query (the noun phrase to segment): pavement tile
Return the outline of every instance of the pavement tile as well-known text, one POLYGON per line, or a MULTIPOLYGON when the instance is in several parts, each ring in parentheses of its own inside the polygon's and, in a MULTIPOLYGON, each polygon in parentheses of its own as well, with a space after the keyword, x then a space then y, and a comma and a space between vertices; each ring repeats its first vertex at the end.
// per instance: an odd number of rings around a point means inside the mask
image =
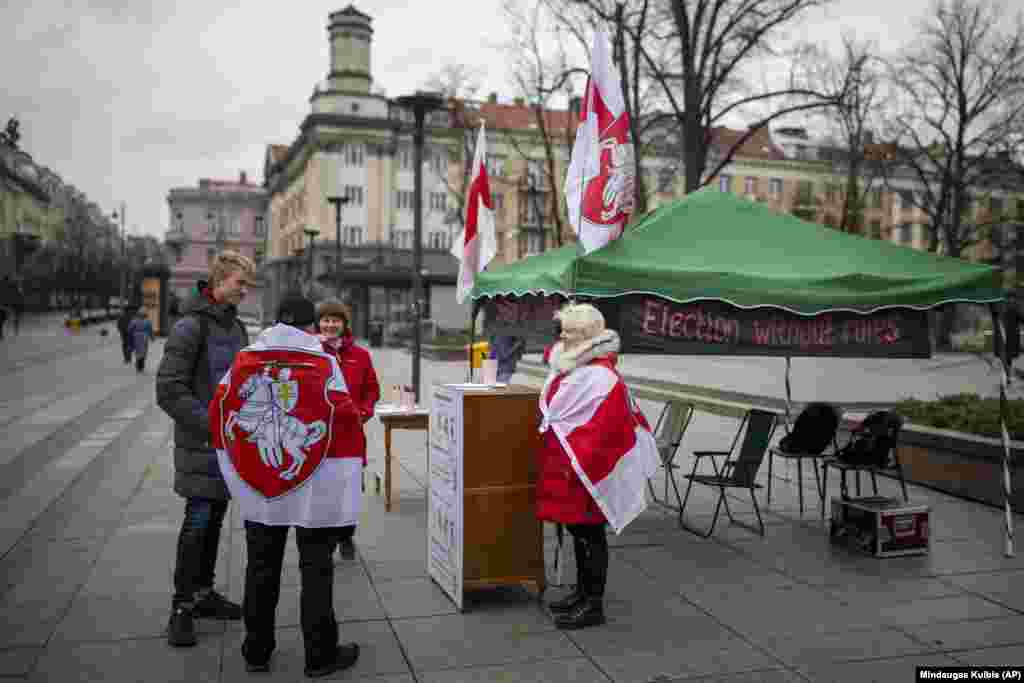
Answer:
POLYGON ((752 635, 751 639, 789 665, 805 670, 822 667, 835 662, 903 656, 934 650, 896 629, 886 628, 873 628, 840 632, 809 632, 796 637, 777 636, 769 633, 752 635))
POLYGON ((533 683, 563 683, 568 680, 577 683, 607 683, 607 677, 588 660, 580 658, 571 658, 519 663, 488 667, 476 667, 426 672, 418 675, 419 683, 512 683, 522 681, 529 681, 533 683))
POLYGON ((807 674, 815 683, 895 683, 903 681, 912 681, 916 679, 916 666, 956 666, 960 663, 951 657, 943 654, 932 654, 898 658, 880 659, 828 665, 810 670, 807 674))
POLYGON ((83 643, 61 648, 49 648, 45 656, 41 657, 29 681, 63 681, 163 683, 194 683, 198 681, 216 681, 220 675, 221 661, 221 644, 218 639, 202 639, 195 648, 172 648, 162 639, 142 639, 100 643, 83 643))
POLYGON ((433 616, 458 613, 457 607, 444 591, 430 578, 415 578, 382 582, 375 585, 388 618, 399 618, 433 616))
POLYGON ((963 650, 1002 645, 1024 644, 1024 616, 927 624, 908 625, 900 629, 912 637, 937 650, 963 650))
POLYGON ((808 679, 802 676, 797 672, 785 669, 769 669, 730 674, 723 674, 706 677, 702 676, 697 678, 675 679, 689 683, 805 683, 808 679))
POLYGON ((515 617, 509 618, 500 612, 478 613, 395 620, 391 623, 416 674, 430 671, 477 666, 492 666, 555 658, 576 657, 580 653, 562 633, 554 630, 552 623, 537 611, 536 616, 522 610, 512 610, 515 617))
POLYGON ((0 649, 0 677, 25 677, 30 673, 40 655, 44 652, 43 648, 35 647, 22 647, 11 649, 0 649))
POLYGON ((966 665, 981 666, 1003 666, 1020 667, 1024 661, 1024 645, 1014 645, 1016 646, 996 647, 953 652, 951 656, 966 665))
POLYGON ((1013 592, 1024 594, 1024 570, 1010 570, 1004 571, 947 575, 944 579, 965 589, 973 592, 985 594, 999 594, 1013 592))
POLYGON ((670 645, 654 640, 644 645, 635 645, 619 649, 617 654, 600 654, 591 656, 598 667, 605 672, 617 683, 647 683, 652 680, 668 680, 714 674, 731 673, 780 667, 780 662, 739 638, 724 635, 714 640, 691 640, 683 642, 675 642, 670 645))
POLYGON ((879 607, 877 612, 878 622, 891 625, 905 625, 1003 617, 1017 614, 1012 610, 979 597, 971 596, 951 596, 900 603, 879 607))
MULTIPOLYGON (((170 613, 170 593, 165 594, 149 601, 138 600, 136 595, 131 600, 121 597, 81 597, 75 600, 67 614, 60 622, 53 636, 51 646, 56 644, 63 648, 70 643, 163 637, 170 613)), ((225 622, 207 619, 196 619, 197 634, 211 636, 222 634, 225 629, 225 622)))
MULTIPOLYGON (((360 647, 360 657, 353 667, 329 679, 360 680, 371 679, 377 683, 408 681, 402 676, 411 674, 394 634, 386 622, 356 622, 342 625, 340 629, 340 642, 356 642, 360 647)), ((276 648, 272 659, 270 676, 259 679, 273 681, 307 681, 303 673, 305 660, 301 630, 297 628, 279 628, 276 632, 276 648)), ((241 648, 245 636, 239 632, 225 639, 223 658, 223 673, 220 679, 221 683, 252 683, 257 677, 245 671, 241 648)))

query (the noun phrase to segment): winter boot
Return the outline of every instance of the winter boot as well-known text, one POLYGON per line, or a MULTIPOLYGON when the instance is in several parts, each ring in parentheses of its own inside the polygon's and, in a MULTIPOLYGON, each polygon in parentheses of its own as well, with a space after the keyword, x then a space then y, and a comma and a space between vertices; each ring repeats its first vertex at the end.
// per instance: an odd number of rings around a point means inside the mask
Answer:
POLYGON ((174 607, 168 623, 167 632, 167 642, 174 647, 186 647, 195 646, 197 642, 194 624, 193 611, 189 606, 178 605, 174 607))
POLYGON ((576 584, 573 591, 561 599, 549 602, 548 607, 553 613, 562 613, 571 611, 584 601, 585 597, 584 589, 585 579, 586 548, 585 541, 573 535, 574 560, 576 565, 576 584))

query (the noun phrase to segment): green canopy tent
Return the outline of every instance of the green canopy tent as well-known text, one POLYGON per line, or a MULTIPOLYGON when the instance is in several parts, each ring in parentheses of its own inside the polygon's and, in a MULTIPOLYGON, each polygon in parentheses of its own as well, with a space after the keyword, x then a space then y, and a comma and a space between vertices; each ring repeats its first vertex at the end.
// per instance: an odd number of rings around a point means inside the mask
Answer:
MULTIPOLYGON (((708 188, 683 197, 648 214, 619 240, 585 256, 577 256, 576 246, 567 246, 479 275, 472 296, 476 304, 485 306, 488 333, 550 339, 552 306, 571 296, 593 300, 619 331, 624 353, 773 355, 786 357, 787 405, 791 356, 928 357, 932 353, 925 311, 957 302, 990 305, 999 341, 1006 338, 997 309, 1005 300, 999 271, 992 267, 926 253, 841 232, 772 211, 767 206, 708 188)), ((1009 438, 1004 426, 1004 487, 1008 554, 1012 554, 1012 520, 1009 501, 1009 438)), ((1002 395, 1003 406, 1009 365, 1004 353, 1002 395)))

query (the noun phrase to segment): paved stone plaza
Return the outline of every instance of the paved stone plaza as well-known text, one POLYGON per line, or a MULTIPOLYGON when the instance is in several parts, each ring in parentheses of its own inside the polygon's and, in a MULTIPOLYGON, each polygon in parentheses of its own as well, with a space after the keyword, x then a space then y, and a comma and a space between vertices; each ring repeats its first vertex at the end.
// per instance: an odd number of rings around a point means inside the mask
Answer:
MULTIPOLYGON (((931 504, 932 551, 929 556, 878 560, 831 548, 816 506, 799 517, 793 468, 778 467, 766 538, 723 524, 709 541, 679 530, 674 515, 654 507, 613 541, 606 626, 571 632, 558 632, 537 600, 514 589, 476 594, 461 614, 425 574, 425 440, 422 433, 396 432, 398 505, 388 515, 370 485, 354 562, 338 562, 335 599, 343 637, 363 646, 359 663, 337 679, 383 683, 481 681, 589 681, 633 683, 679 681, 912 681, 916 664, 1024 664, 1024 548, 1016 558, 1003 558, 1000 511, 912 486, 911 501, 931 504)), ((241 625, 202 622, 198 647, 173 650, 162 637, 169 610, 174 547, 184 504, 172 491, 171 422, 155 405, 153 376, 163 345, 155 343, 145 376, 122 364, 116 332, 103 339, 93 327, 72 337, 52 317, 27 321, 20 336, 3 340, 0 353, 0 675, 39 681, 294 681, 303 680, 296 549, 289 543, 278 621, 278 649, 269 675, 246 675, 240 654, 241 625)), ((831 367, 800 359, 793 363, 795 400, 892 401, 892 390, 944 393, 973 385, 986 394, 996 378, 979 360, 943 357, 921 362, 835 361, 831 367)), ((691 384, 709 383, 730 390, 781 396, 783 361, 625 358, 626 373, 691 384)), ((218 589, 240 601, 246 547, 233 514, 221 546, 218 589)), ((680 466, 689 469, 688 450, 727 446, 736 420, 703 414, 694 419, 680 452, 680 466)), ((408 380, 411 362, 407 352, 373 350, 382 383, 408 380)), ((465 380, 465 365, 424 361, 424 382, 465 380)), ((713 498, 699 490, 690 504, 695 525, 709 522, 713 498)), ((371 469, 379 469, 384 447, 380 424, 369 423, 371 469)), ((749 520, 753 510, 737 496, 730 505, 749 520)), ((813 502, 814 481, 806 471, 805 494, 813 502)), ((553 558, 554 536, 548 528, 547 557, 553 558)), ((659 405, 642 404, 653 420, 659 405)), ((883 493, 894 494, 897 487, 886 479, 883 493)))

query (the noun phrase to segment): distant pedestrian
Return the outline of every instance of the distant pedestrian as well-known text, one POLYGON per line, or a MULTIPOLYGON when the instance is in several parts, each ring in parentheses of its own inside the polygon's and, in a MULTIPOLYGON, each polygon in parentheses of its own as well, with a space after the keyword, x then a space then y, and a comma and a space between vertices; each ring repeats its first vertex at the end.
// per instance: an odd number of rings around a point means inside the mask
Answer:
MULTIPOLYGON (((379 384, 370 353, 365 349, 355 344, 351 326, 352 313, 349 307, 340 301, 328 300, 317 305, 317 317, 324 349, 336 357, 346 381, 350 395, 360 413, 362 425, 374 417, 375 405, 380 398, 379 384)), ((355 560, 354 532, 355 525, 342 527, 339 546, 342 559, 355 560)), ((360 457, 364 468, 367 464, 365 436, 361 433, 354 436, 348 447, 349 455, 360 457)))
POLYGON ((497 382, 507 384, 516 371, 517 364, 526 349, 525 342, 522 338, 509 335, 496 335, 492 340, 490 357, 497 360, 497 382))
POLYGON ((145 364, 148 351, 149 342, 153 339, 154 335, 153 325, 146 314, 145 309, 140 308, 134 320, 129 324, 128 331, 128 335, 131 341, 131 347, 135 357, 135 365, 138 373, 142 373, 145 368, 145 364))
POLYGON ((305 675, 320 678, 355 665, 359 655, 358 643, 339 644, 339 629, 334 607, 334 564, 331 558, 343 528, 354 526, 362 504, 360 457, 353 455, 353 444, 363 443, 361 412, 346 388, 346 379, 335 356, 325 352, 322 341, 315 335, 316 311, 312 302, 300 296, 285 298, 277 314, 278 323, 261 333, 253 344, 242 350, 219 385, 209 410, 210 426, 222 474, 235 499, 239 516, 244 521, 247 556, 244 596, 245 638, 241 648, 248 672, 268 672, 276 644, 275 615, 279 600, 282 569, 289 528, 294 526, 299 555, 300 587, 300 620, 305 652, 305 675))
POLYGON ((220 380, 229 369, 236 354, 248 344, 248 334, 237 318, 237 309, 255 275, 255 265, 248 257, 227 250, 214 258, 210 268, 210 283, 200 282, 198 295, 191 301, 185 315, 171 329, 156 376, 156 396, 158 404, 175 421, 174 490, 186 500, 184 518, 178 540, 171 615, 168 623, 167 640, 172 646, 194 646, 197 642, 193 618, 241 619, 242 610, 239 605, 229 601, 214 590, 214 577, 221 531, 230 495, 220 471, 209 428, 208 406, 220 380))
POLYGON ((124 362, 127 366, 132 360, 132 351, 131 340, 128 330, 133 318, 132 312, 128 307, 124 307, 120 316, 117 322, 117 328, 119 333, 124 362))

